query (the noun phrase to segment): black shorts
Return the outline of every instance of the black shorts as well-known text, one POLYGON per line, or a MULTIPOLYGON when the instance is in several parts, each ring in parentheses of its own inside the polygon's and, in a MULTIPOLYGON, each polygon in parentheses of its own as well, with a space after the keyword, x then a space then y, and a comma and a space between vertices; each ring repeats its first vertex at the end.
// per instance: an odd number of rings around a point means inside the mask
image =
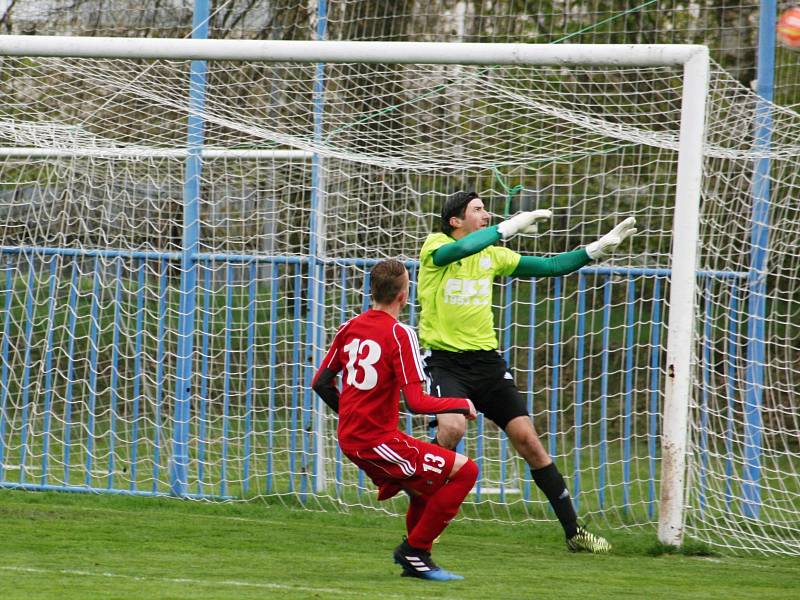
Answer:
POLYGON ((503 430, 511 419, 521 416, 528 416, 527 404, 517 387, 503 357, 495 350, 485 350, 454 352, 431 350, 424 358, 425 365, 430 385, 430 394, 439 397, 466 397, 473 401, 476 408, 503 430))

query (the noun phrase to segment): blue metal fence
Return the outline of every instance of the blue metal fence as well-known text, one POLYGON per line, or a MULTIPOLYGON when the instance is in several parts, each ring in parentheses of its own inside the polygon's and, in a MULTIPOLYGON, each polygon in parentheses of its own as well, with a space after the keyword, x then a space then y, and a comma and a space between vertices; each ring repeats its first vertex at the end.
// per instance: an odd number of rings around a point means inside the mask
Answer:
MULTIPOLYGON (((256 491, 311 494, 320 450, 313 437, 309 398, 307 327, 318 326, 327 331, 368 306, 370 260, 323 260, 330 285, 325 296, 326 323, 306 323, 308 261, 300 257, 194 255, 199 274, 193 294, 198 298, 194 353, 191 358, 191 415, 181 417, 170 388, 178 376, 169 356, 176 351, 176 285, 170 268, 179 263, 178 256, 146 253, 88 252, 19 248, 3 251, 2 388, 0 395, 0 486, 156 495, 176 492, 165 484, 171 449, 168 426, 179 417, 187 420, 187 496, 224 497, 252 494, 251 482, 262 481, 256 491), (10 372, 15 353, 21 353, 22 374, 10 372), (259 281, 259 265, 268 265, 269 281, 259 281), (266 351, 256 355, 257 339, 266 340, 266 351), (221 390, 221 403, 212 400, 211 389, 221 390), (215 310, 224 314, 224 323, 214 323, 215 310), (212 411, 220 427, 211 429, 212 411), (41 471, 33 481, 27 475, 36 469, 41 471), (266 304, 266 311, 257 312, 258 301, 266 304), (266 417, 256 425, 256 412, 266 417)), ((647 470, 647 508, 650 518, 655 514, 661 381, 668 270, 586 267, 575 276, 507 285, 501 295, 502 344, 534 414, 548 408, 544 431, 551 453, 572 455, 572 487, 577 503, 593 486, 600 508, 608 506, 610 486, 621 486, 624 507, 632 503, 633 465, 645 447, 647 470), (620 419, 622 481, 609 481, 610 418, 620 419), (622 314, 622 348, 611 347, 612 316, 622 314), (609 374, 614 351, 625 373, 612 384, 609 374), (549 302, 549 322, 537 322, 537 306, 549 302), (618 415, 608 406, 611 395, 624 399, 618 415), (548 348, 546 365, 529 348, 548 348), (524 324, 515 324, 521 303, 527 312, 524 324), (565 339, 565 323, 572 320, 575 334, 565 339), (600 330, 590 327, 590 314, 601 318, 600 330), (590 397, 588 385, 593 377, 598 391, 590 397), (571 444, 559 446, 568 428, 571 444), (534 396, 546 399, 546 405, 534 406, 534 396), (587 423, 586 408, 597 411, 587 423), (636 386, 647 380, 646 394, 636 386), (596 473, 598 483, 584 481, 596 473), (559 424, 566 414, 573 422, 559 424)), ((715 372, 714 344, 723 344, 727 429, 725 433, 727 494, 730 504, 737 498, 733 413, 739 400, 743 329, 741 307, 747 279, 742 273, 700 272, 697 279, 703 294, 701 432, 707 423, 708 395, 715 372), (710 326, 724 314, 725 327, 710 326)), ((499 459, 500 502, 512 488, 531 501, 530 474, 507 472, 511 450, 501 435, 498 448, 487 443, 488 424, 481 418, 465 449, 487 473, 499 459)), ((344 463, 339 451, 332 458, 334 479, 327 492, 344 496, 344 463)), ((408 262, 412 275, 411 299, 416 299, 416 263, 408 262)), ((406 319, 415 326, 418 313, 412 302, 406 319)), ((478 483, 476 500, 486 494, 485 484, 478 483)), ((414 428, 410 414, 402 422, 408 431, 414 428)), ((708 438, 701 435, 701 455, 707 450, 708 438)))

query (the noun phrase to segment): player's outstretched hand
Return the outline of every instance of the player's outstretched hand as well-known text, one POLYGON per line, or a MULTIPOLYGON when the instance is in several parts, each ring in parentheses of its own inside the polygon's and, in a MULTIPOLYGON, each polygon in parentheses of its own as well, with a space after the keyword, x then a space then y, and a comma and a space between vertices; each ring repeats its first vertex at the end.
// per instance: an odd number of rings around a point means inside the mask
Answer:
POLYGON ((467 420, 473 420, 477 418, 477 413, 474 405, 470 399, 466 398, 465 400, 467 401, 469 408, 469 414, 465 416, 467 420))
POLYGON ((538 229, 538 223, 552 218, 552 211, 547 209, 538 209, 533 211, 521 212, 502 222, 498 226, 498 230, 503 240, 507 240, 519 233, 524 234, 530 234, 537 233, 538 229))
POLYGON ((594 260, 606 257, 615 251, 620 244, 637 231, 635 226, 636 222, 634 217, 629 217, 613 228, 613 229, 598 240, 587 245, 585 249, 590 258, 594 260))

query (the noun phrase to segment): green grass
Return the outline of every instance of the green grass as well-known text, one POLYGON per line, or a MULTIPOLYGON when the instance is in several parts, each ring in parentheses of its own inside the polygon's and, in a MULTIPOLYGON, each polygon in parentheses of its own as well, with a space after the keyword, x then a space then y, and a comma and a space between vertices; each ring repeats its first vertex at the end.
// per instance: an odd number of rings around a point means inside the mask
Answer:
POLYGON ((570 555, 566 550, 556 523, 511 526, 488 522, 456 521, 434 548, 434 556, 443 565, 466 576, 465 582, 432 583, 402 578, 389 556, 403 533, 403 519, 359 511, 350 514, 303 511, 275 503, 213 504, 174 500, 69 494, 13 492, 0 490, 0 588, 4 599, 19 598, 238 598, 542 598, 785 598, 800 586, 800 570, 796 558, 714 556, 706 548, 692 547, 683 555, 657 543, 653 531, 605 531, 616 548, 611 556, 570 555))
MULTIPOLYGON (((142 418, 135 444, 130 422, 119 421, 112 437, 107 416, 96 418, 90 469, 87 473, 88 438, 82 427, 72 426, 69 469, 65 474, 65 430, 56 418, 47 437, 41 415, 29 421, 31 434, 23 438, 19 419, 11 420, 16 429, 6 425, 7 435, 0 440, 0 482, 7 484, 89 486, 101 489, 132 490, 170 494, 171 423, 165 423, 158 436, 150 421, 142 418), (154 440, 161 439, 156 463, 154 440), (25 469, 19 467, 24 447, 25 469), (45 441, 48 445, 45 463, 45 441)), ((226 445, 228 460, 222 461, 222 421, 218 416, 206 426, 204 460, 200 462, 197 421, 192 422, 187 493, 232 497, 237 500, 271 501, 270 496, 292 496, 312 485, 307 471, 313 467, 310 433, 296 432, 296 449, 291 451, 288 414, 275 414, 271 446, 265 415, 254 415, 250 451, 245 453, 245 429, 241 412, 231 417, 226 445)), ((559 436, 557 461, 579 503, 579 514, 610 527, 651 524, 658 509, 660 450, 656 452, 654 498, 650 497, 649 460, 645 438, 634 438, 629 461, 630 477, 625 487, 623 446, 619 439, 608 441, 605 467, 601 463, 595 427, 585 427, 580 459, 581 475, 580 488, 574 484, 573 471, 575 467, 574 440, 568 433, 559 436)), ((482 458, 478 455, 474 424, 467 435, 466 454, 482 462, 482 488, 495 487, 504 476, 507 487, 531 491, 529 496, 512 491, 505 498, 506 505, 494 494, 470 495, 462 513, 473 519, 490 515, 512 522, 550 518, 550 509, 531 479, 526 465, 513 449, 507 447, 501 472, 501 442, 496 430, 487 426, 482 458)), ((794 515, 800 514, 800 479, 786 475, 795 472, 791 457, 780 453, 763 454, 761 521, 743 528, 753 536, 766 536, 777 542, 791 544, 795 536, 791 524, 794 515), (788 524, 773 530, 769 524, 788 524)), ((730 515, 741 515, 741 491, 738 467, 731 482, 726 479, 727 457, 712 456, 708 458, 704 492, 708 502, 704 512, 699 514, 699 482, 695 482, 692 517, 700 528, 712 525, 715 532, 705 532, 721 543, 730 543, 730 515), (725 500, 728 486, 733 496, 729 503, 725 500)), ((366 478, 359 489, 359 472, 351 462, 342 458, 340 486, 335 486, 335 450, 332 424, 328 424, 326 454, 327 491, 312 501, 330 509, 336 502, 375 505, 374 487, 366 478)), ((421 439, 427 438, 426 419, 417 419, 411 434, 421 439)), ((405 510, 402 501, 380 504, 397 514, 405 510)), ((732 459, 736 466, 744 463, 738 448, 732 459)))

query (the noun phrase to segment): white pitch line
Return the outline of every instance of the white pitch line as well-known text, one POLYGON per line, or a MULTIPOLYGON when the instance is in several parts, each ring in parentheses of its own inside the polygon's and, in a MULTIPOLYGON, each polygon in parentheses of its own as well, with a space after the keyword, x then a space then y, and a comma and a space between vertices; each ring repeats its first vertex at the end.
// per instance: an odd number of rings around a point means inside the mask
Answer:
POLYGON ((357 592, 351 589, 322 588, 303 586, 297 586, 265 582, 252 582, 232 580, 205 580, 185 578, 173 578, 131 575, 107 572, 98 572, 68 569, 48 569, 29 567, 0 566, 0 571, 8 571, 22 573, 49 574, 57 574, 86 577, 118 578, 136 581, 156 581, 169 583, 214 586, 248 587, 253 588, 314 593, 335 594, 346 596, 354 596, 389 598, 405 598, 392 594, 382 594, 376 591, 364 592, 357 592))

